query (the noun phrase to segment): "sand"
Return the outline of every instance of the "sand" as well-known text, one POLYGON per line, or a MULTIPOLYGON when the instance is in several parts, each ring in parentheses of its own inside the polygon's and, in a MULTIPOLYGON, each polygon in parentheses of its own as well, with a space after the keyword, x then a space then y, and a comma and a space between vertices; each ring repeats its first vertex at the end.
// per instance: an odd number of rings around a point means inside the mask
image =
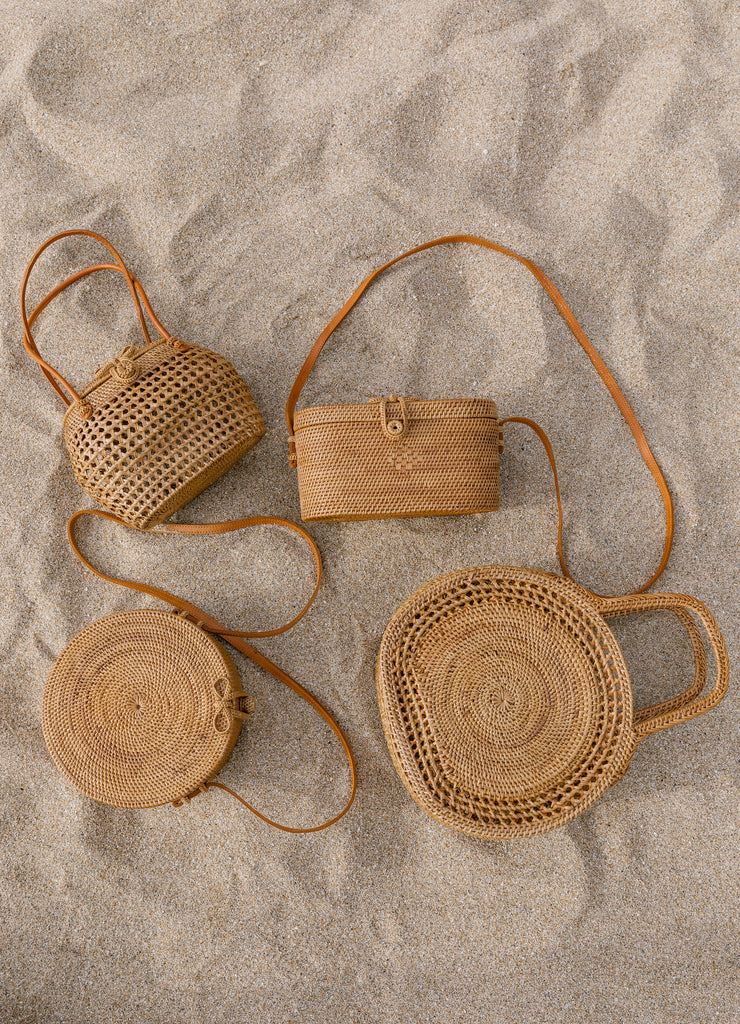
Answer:
MULTIPOLYGON (((488 845, 443 829, 416 808, 394 773, 378 717, 372 672, 380 638, 394 609, 429 578, 465 565, 504 563, 555 570, 553 486, 538 442, 517 427, 502 457, 500 512, 472 517, 314 526, 327 574, 318 602, 297 629, 260 647, 323 699, 345 727, 358 757, 359 794, 351 814, 326 833, 300 838, 275 833, 217 791, 181 810, 120 811, 94 803, 68 786, 46 753, 39 718, 45 678, 70 637, 102 614, 155 603, 92 579, 66 549, 65 520, 88 501, 72 477, 61 438, 61 404, 22 350, 16 294, 26 261, 45 236, 69 227, 93 227, 118 245, 171 331, 224 352, 246 378, 268 425, 267 436, 246 458, 179 515, 193 523, 263 512, 299 519, 296 477, 288 465, 283 409, 290 385, 314 338, 359 281, 384 260, 423 240, 459 230, 489 237, 533 257, 560 286, 633 405, 676 498, 677 542, 659 588, 695 594, 715 612, 736 664, 738 636, 738 145, 738 11, 724 3, 271 2, 7 3, 0 14, 3 446, 2 765, 0 1021, 72 1024, 135 1022, 373 1022, 730 1023, 739 1020, 737 690, 715 712, 645 740, 624 779, 576 822, 540 838, 488 845)), ((650 576, 662 546, 662 504, 628 430, 589 363, 531 277, 504 258, 456 246, 421 255, 387 274, 330 342, 303 395, 307 405, 392 393, 494 397, 502 414, 533 416, 549 431, 558 455, 566 513, 566 544, 575 576, 596 589, 626 593, 650 576)), ((186 544, 94 526, 81 531, 88 552, 110 569, 169 587, 235 624, 276 624, 310 592, 311 556, 277 530, 186 544)), ((348 784, 340 749, 321 721, 271 679, 239 657, 240 671, 259 705, 221 778, 277 817, 308 825, 339 806, 348 784)), ((38 328, 40 350, 77 386, 139 333, 125 287, 100 275, 57 303, 38 328)), ((617 624, 639 707, 684 689, 692 675, 690 648, 676 621, 657 612, 617 624)), ((92 243, 73 243, 44 259, 31 292, 36 296, 99 252, 92 243)))

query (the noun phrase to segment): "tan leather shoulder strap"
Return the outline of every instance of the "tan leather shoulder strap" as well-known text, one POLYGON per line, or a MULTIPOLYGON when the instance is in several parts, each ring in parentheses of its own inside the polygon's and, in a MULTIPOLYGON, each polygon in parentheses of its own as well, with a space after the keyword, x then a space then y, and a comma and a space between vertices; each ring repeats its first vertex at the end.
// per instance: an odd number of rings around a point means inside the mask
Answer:
POLYGON ((666 526, 666 538, 661 561, 652 576, 636 593, 646 591, 661 575, 668 561, 673 541, 674 517, 672 498, 663 474, 649 446, 643 431, 627 400, 596 350, 587 338, 563 296, 554 284, 534 262, 501 245, 479 237, 470 235, 452 235, 436 239, 413 248, 389 261, 369 275, 359 286, 318 337, 295 381, 286 405, 286 420, 288 428, 291 465, 295 465, 294 420, 297 401, 316 360, 327 340, 371 284, 386 270, 402 259, 438 245, 463 242, 477 245, 510 257, 525 266, 541 284, 596 369, 624 417, 635 439, 643 459, 653 476, 660 491, 665 508, 666 526))
POLYGON ((90 509, 76 512, 68 521, 68 538, 73 553, 95 575, 107 581, 148 595, 163 601, 188 616, 206 631, 222 637, 256 664, 301 697, 325 720, 339 740, 347 758, 351 777, 351 792, 348 800, 340 812, 324 823, 310 828, 295 828, 283 825, 268 818, 223 784, 209 781, 204 788, 219 788, 231 794, 260 819, 282 831, 299 834, 319 831, 335 823, 348 811, 354 800, 357 784, 355 763, 351 748, 343 732, 333 717, 313 695, 290 676, 249 644, 245 638, 268 637, 283 633, 299 622, 315 599, 320 584, 322 567, 319 549, 308 533, 295 523, 276 517, 254 517, 220 523, 202 524, 168 524, 149 532, 174 533, 189 535, 219 534, 259 525, 276 525, 293 530, 308 542, 316 563, 317 581, 313 592, 304 608, 287 624, 274 630, 254 631, 231 631, 209 615, 183 599, 166 591, 144 584, 109 576, 93 565, 81 551, 76 536, 76 524, 82 516, 95 516, 123 526, 128 525, 112 513, 90 509))
POLYGON ((122 273, 134 298, 139 319, 147 344, 151 341, 142 307, 142 303, 155 327, 164 339, 172 336, 160 323, 154 312, 142 286, 128 270, 117 251, 106 239, 94 232, 82 229, 74 229, 57 234, 42 244, 31 259, 24 274, 20 294, 21 316, 24 328, 23 343, 27 352, 39 365, 52 386, 66 406, 79 399, 78 393, 60 373, 40 356, 31 329, 41 312, 65 289, 87 275, 100 270, 114 269, 122 273), (88 236, 102 243, 114 256, 116 263, 90 266, 72 275, 58 285, 40 301, 29 317, 27 312, 26 301, 27 286, 31 272, 41 254, 56 241, 74 235, 88 236))
MULTIPOLYGON (((522 424, 530 428, 537 436, 543 445, 552 471, 558 516, 557 543, 557 553, 563 575, 570 580, 574 579, 567 566, 563 548, 563 511, 556 462, 553 448, 545 431, 534 421, 526 417, 512 416, 499 421, 499 427, 512 423, 522 424)), ((609 598, 585 587, 595 598, 609 600, 609 598)))

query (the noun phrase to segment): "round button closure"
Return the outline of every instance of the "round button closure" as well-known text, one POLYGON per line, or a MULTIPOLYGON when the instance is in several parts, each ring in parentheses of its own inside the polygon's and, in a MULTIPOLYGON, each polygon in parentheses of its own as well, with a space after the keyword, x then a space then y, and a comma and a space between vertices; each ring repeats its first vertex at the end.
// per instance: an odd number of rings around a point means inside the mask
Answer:
POLYGON ((403 430, 403 423, 399 420, 395 419, 389 421, 387 425, 388 432, 395 435, 399 435, 403 430))
POLYGON ((138 375, 138 367, 134 360, 126 357, 120 357, 113 361, 110 374, 122 382, 127 383, 136 379, 138 375))

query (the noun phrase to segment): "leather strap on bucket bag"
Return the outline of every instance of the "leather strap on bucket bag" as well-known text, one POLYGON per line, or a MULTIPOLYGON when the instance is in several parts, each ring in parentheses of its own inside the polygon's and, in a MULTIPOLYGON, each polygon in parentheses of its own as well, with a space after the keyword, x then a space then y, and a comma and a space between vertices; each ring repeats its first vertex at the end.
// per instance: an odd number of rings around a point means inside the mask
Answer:
POLYGON ((147 344, 152 343, 142 307, 142 303, 151 321, 164 340, 172 338, 170 332, 162 325, 154 312, 142 286, 127 268, 120 255, 108 240, 94 231, 83 229, 72 229, 57 234, 45 241, 33 255, 25 271, 20 290, 21 317, 24 329, 23 343, 28 354, 38 363, 47 379, 67 407, 81 396, 59 372, 41 357, 31 330, 35 321, 52 300, 68 287, 87 275, 102 270, 117 270, 124 276, 133 298, 140 324, 147 344), (29 316, 26 307, 26 295, 30 275, 36 263, 45 250, 58 241, 71 236, 85 236, 95 239, 109 250, 114 257, 115 263, 105 263, 89 266, 70 276, 48 293, 29 316))

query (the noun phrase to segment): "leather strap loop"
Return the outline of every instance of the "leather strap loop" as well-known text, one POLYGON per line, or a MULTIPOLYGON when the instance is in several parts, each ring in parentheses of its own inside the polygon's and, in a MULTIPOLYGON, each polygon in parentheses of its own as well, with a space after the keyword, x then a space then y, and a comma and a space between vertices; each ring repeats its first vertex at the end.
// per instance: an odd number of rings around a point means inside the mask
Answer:
POLYGON ((110 576, 94 566, 82 553, 76 540, 76 524, 82 516, 91 515, 126 527, 125 522, 111 513, 90 509, 77 512, 69 519, 67 529, 70 546, 77 558, 95 575, 105 580, 162 600, 193 619, 205 630, 221 637, 308 703, 326 722, 340 741, 349 765, 351 778, 351 792, 348 800, 340 812, 324 823, 308 828, 295 828, 278 823, 264 815, 224 784, 208 781, 203 789, 218 788, 228 792, 261 820, 284 832, 302 834, 319 831, 329 827, 346 814, 354 800, 357 784, 356 769, 353 754, 345 735, 332 715, 312 694, 266 657, 246 642, 246 638, 275 636, 288 630, 302 618, 316 597, 321 577, 321 560, 318 548, 308 533, 296 524, 276 517, 255 517, 227 522, 207 524, 171 524, 150 531, 198 535, 223 533, 258 525, 277 525, 290 529, 307 539, 317 564, 317 582, 313 593, 302 611, 287 624, 275 630, 257 631, 231 631, 209 615, 183 599, 160 589, 143 584, 110 576))
MULTIPOLYGON (((107 264, 103 263, 87 267, 77 272, 55 287, 36 307, 28 319, 29 327, 32 327, 38 317, 54 298, 68 287, 87 275, 102 270, 113 270, 121 272, 121 268, 116 264, 107 264)), ((139 281, 133 276, 134 285, 151 321, 164 340, 168 340, 172 338, 171 334, 161 323, 153 310, 144 290, 139 281)), ((62 399, 66 405, 70 404, 68 397, 63 392, 55 379, 56 372, 40 356, 31 354, 41 367, 42 371, 54 389, 62 399)))
MULTIPOLYGON (((312 537, 298 524, 276 517, 260 516, 216 523, 202 524, 168 524, 152 528, 151 532, 180 534, 189 536, 221 534, 259 525, 275 525, 290 529, 299 535, 309 546, 313 555, 316 569, 316 580, 313 592, 300 612, 286 624, 276 629, 259 631, 235 631, 219 627, 218 632, 222 637, 265 638, 279 635, 294 627, 305 615, 317 596, 322 578, 323 567, 319 549, 312 537)), ((172 594, 161 599, 172 601, 172 594)), ((151 587, 144 591, 155 595, 151 587)))
POLYGON ((557 550, 561 568, 564 576, 569 579, 574 579, 566 565, 563 547, 563 512, 555 457, 552 446, 546 433, 535 421, 524 417, 508 417, 498 422, 501 427, 508 423, 517 423, 525 425, 532 429, 543 444, 552 470, 558 515, 557 550))
MULTIPOLYGON (((319 549, 312 537, 298 524, 276 517, 258 516, 223 522, 202 524, 167 524, 149 529, 149 533, 172 533, 189 536, 222 534, 261 525, 275 525, 287 528, 300 535, 310 547, 316 567, 316 581, 312 594, 300 612, 286 624, 275 629, 260 631, 243 631, 231 630, 219 624, 215 627, 205 627, 209 631, 225 637, 258 638, 274 637, 287 631, 297 624, 305 615, 317 596, 322 576, 322 563, 319 549)), ((73 552, 92 573, 105 580, 145 594, 169 604, 200 622, 205 622, 204 613, 184 599, 151 585, 110 576, 90 563, 82 553, 76 540, 76 523, 83 516, 93 516, 110 521, 118 525, 127 526, 124 520, 112 513, 101 510, 80 510, 70 518, 68 524, 68 537, 73 552)))
POLYGON ((574 336, 588 356, 613 398, 633 434, 643 459, 654 478, 664 503, 666 522, 666 537, 662 556, 657 569, 650 578, 636 593, 642 593, 655 583, 665 569, 672 547, 674 528, 673 500, 663 474, 648 444, 646 437, 625 397, 601 358, 586 336, 565 299, 555 285, 534 262, 501 245, 476 236, 462 234, 442 237, 415 247, 389 261, 369 275, 358 287, 316 340, 295 381, 286 405, 286 419, 289 436, 289 447, 293 462, 295 453, 294 432, 294 418, 297 401, 317 358, 328 339, 372 283, 386 270, 402 259, 439 245, 462 242, 477 245, 510 257, 526 267, 540 283, 553 302, 574 336))
POLYGON ((403 396, 398 397, 393 395, 388 398, 380 398, 380 423, 382 432, 387 439, 394 443, 402 440, 407 435, 409 424, 409 415, 406 400, 403 396), (401 419, 388 420, 387 408, 389 403, 399 405, 401 419))
POLYGON ((152 343, 142 308, 142 303, 156 329, 166 341, 172 336, 159 322, 141 285, 126 267, 117 251, 105 238, 95 232, 83 229, 74 229, 57 234, 42 244, 30 260, 23 277, 20 294, 21 316, 24 328, 23 344, 27 352, 39 365, 54 389, 68 407, 72 401, 78 401, 80 396, 62 375, 40 356, 31 329, 39 315, 57 295, 83 277, 98 270, 111 269, 120 271, 126 280, 135 302, 137 313, 147 344, 152 343), (31 315, 27 315, 26 296, 28 282, 32 269, 43 252, 56 241, 74 235, 82 235, 96 239, 112 253, 116 261, 112 264, 100 264, 88 267, 72 275, 51 291, 38 304, 31 315))

